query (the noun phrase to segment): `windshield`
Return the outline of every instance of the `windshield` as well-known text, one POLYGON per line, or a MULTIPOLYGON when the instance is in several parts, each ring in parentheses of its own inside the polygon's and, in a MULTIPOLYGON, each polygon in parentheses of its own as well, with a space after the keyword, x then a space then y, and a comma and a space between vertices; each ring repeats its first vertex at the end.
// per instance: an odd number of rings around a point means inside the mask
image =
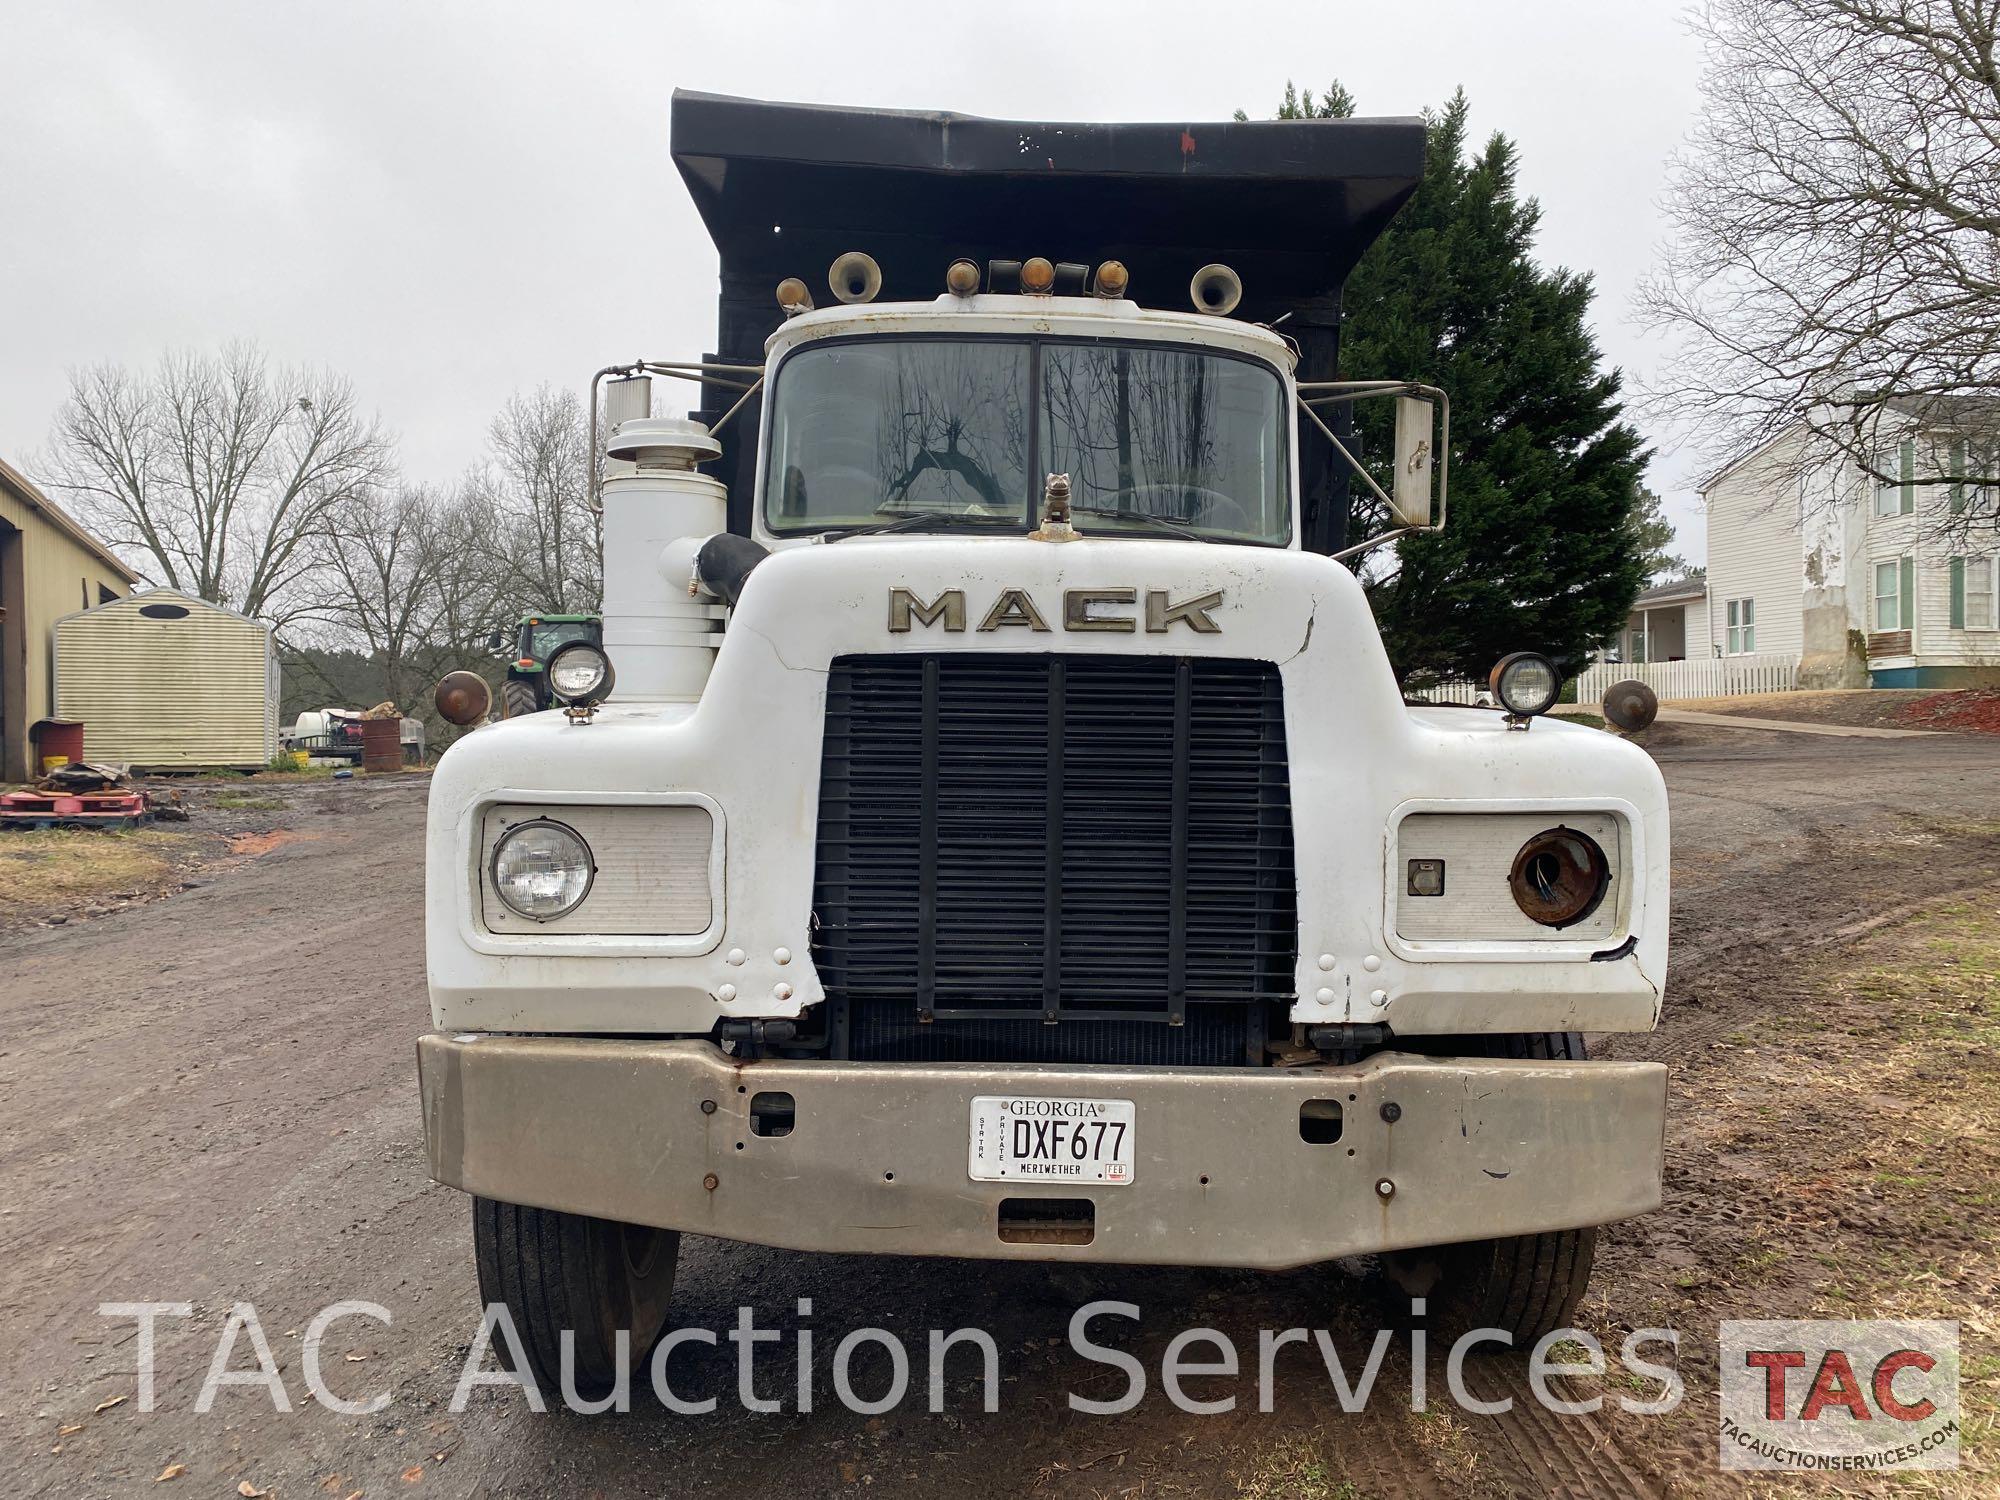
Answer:
POLYGON ((597 626, 592 621, 536 621, 523 625, 521 655, 539 661, 545 661, 561 647, 575 641, 596 642, 597 626))
POLYGON ((1283 545, 1290 534, 1281 380, 1272 368, 1257 361, 1174 345, 987 338, 949 340, 899 337, 824 343, 801 350, 783 362, 775 382, 765 505, 767 522, 778 533, 878 524, 929 511, 1013 532, 1035 525, 1044 475, 1066 471, 1080 530, 1157 532, 1148 522, 1166 522, 1216 539, 1283 545))

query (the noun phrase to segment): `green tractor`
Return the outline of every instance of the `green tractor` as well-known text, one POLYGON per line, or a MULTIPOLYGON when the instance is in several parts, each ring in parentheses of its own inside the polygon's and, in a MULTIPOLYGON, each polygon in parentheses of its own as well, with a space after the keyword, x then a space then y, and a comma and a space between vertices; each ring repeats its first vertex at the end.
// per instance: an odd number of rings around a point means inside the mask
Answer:
MULTIPOLYGON (((580 640, 601 647, 601 619, 598 615, 544 614, 524 617, 517 623, 514 650, 500 694, 504 718, 510 718, 540 711, 551 706, 552 700, 547 681, 547 661, 559 648, 580 640)), ((504 633, 495 631, 488 642, 492 650, 501 651, 506 643, 504 633)))

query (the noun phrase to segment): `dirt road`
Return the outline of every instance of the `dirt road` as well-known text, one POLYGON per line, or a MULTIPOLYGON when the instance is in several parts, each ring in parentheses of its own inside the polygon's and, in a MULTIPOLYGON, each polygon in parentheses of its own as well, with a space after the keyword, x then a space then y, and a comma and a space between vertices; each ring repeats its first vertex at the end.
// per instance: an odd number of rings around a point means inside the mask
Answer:
MULTIPOLYGON (((682 1396, 719 1395, 716 1415, 673 1417, 646 1400, 629 1417, 528 1416, 516 1395, 481 1390, 462 1415, 447 1410, 477 1318, 467 1200, 426 1179, 411 1044, 427 1023, 420 928, 422 782, 295 785, 272 821, 298 833, 177 895, 110 916, 0 936, 0 1413, 28 1491, 77 1497, 130 1492, 184 1465, 158 1494, 406 1495, 954 1493, 959 1495, 1597 1493, 1699 1489, 1711 1482, 1714 1408, 1692 1398, 1672 1420, 1558 1420, 1528 1406, 1494 1419, 1408 1411, 1408 1345, 1399 1334, 1367 1411, 1345 1416, 1309 1347, 1282 1356, 1272 1412, 1256 1411, 1256 1330, 1330 1327, 1355 1366, 1396 1300, 1371 1275, 1328 1267, 1287 1274, 1067 1268, 804 1256, 690 1239, 676 1298, 681 1321, 726 1331, 744 1304, 784 1338, 758 1350, 757 1388, 786 1409, 752 1417, 737 1409, 735 1348, 682 1348, 671 1369, 682 1396), (832 1398, 828 1364, 842 1334, 872 1325, 899 1333, 912 1355, 913 1395, 895 1412, 863 1419, 832 1398), (193 1411, 225 1318, 236 1301, 254 1303, 295 1409, 278 1415, 262 1389, 225 1387, 208 1415, 193 1411), (1125 1376, 1066 1347, 1070 1314, 1093 1298, 1140 1304, 1145 1326, 1099 1324, 1094 1336, 1135 1353, 1154 1377, 1145 1401, 1124 1417, 1070 1412, 1068 1394, 1116 1395, 1125 1376), (1243 1376, 1192 1381, 1190 1394, 1241 1398, 1228 1415, 1186 1416, 1158 1393, 1159 1356, 1170 1333, 1197 1324, 1223 1330, 1245 1359, 1243 1376), (951 1367, 943 1414, 925 1412, 926 1329, 989 1329, 1002 1354, 1001 1411, 981 1413, 971 1361, 951 1367), (394 1326, 344 1320, 327 1337, 324 1378, 343 1397, 394 1396, 377 1415, 340 1417, 307 1400, 299 1337, 315 1311, 339 1297, 382 1303, 394 1326), (100 1302, 188 1302, 194 1314, 161 1321, 155 1411, 137 1411, 134 1329, 100 1302), (797 1330, 814 1330, 815 1410, 797 1411, 797 1330)), ((1686 1278, 1715 1261, 1722 1232, 1759 1232, 1786 1211, 1764 1192, 1754 1145, 1716 1154, 1715 1100, 1744 1080, 1746 1034, 1817 1005, 1813 964, 1889 930, 1942 895, 2000 885, 2000 740, 1957 736, 1877 742, 1658 727, 1654 746, 1673 789, 1676 849, 1675 964, 1665 1027, 1614 1049, 1675 1066, 1667 1209, 1607 1232, 1589 1318, 1609 1335, 1663 1316, 1697 1332, 1682 1361, 1700 1361, 1731 1282, 1686 1278)), ((889 1378, 882 1348, 854 1360, 854 1387, 871 1395, 889 1378)), ((1811 1105, 1808 1087, 1774 1091, 1773 1133, 1811 1105)))

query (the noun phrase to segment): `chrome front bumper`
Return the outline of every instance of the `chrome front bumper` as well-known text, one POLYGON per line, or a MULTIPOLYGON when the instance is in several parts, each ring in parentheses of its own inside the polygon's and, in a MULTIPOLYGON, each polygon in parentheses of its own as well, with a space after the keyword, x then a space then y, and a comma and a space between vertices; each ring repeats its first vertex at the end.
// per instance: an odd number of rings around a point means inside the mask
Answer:
POLYGON ((707 1042, 427 1035, 417 1045, 431 1176, 486 1198, 802 1250, 1285 1268, 1348 1255, 1602 1223, 1648 1211, 1660 1203, 1666 1072, 1661 1064, 1440 1059, 1385 1052, 1355 1065, 1286 1069, 1189 1069, 734 1060, 707 1042), (1134 1182, 1122 1187, 981 1182, 967 1176, 970 1100, 992 1094, 1129 1099, 1136 1105, 1134 1182), (784 1136, 754 1134, 750 1104, 759 1092, 786 1092, 796 1101, 795 1126, 784 1136), (1092 1207, 1043 1237, 1016 1201, 1088 1198, 1092 1207), (1310 1099, 1340 1104, 1340 1139, 1319 1145, 1301 1138, 1300 1107, 1310 1099))

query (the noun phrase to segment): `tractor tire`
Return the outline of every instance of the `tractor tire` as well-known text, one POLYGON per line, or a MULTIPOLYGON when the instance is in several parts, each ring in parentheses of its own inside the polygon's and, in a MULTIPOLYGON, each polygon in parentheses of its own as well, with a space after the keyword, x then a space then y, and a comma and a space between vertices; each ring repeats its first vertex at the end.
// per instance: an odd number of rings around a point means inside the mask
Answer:
MULTIPOLYGON (((1516 1350, 1524 1350, 1548 1332, 1568 1326, 1586 1290, 1594 1262, 1597 1228, 1585 1227, 1506 1237, 1394 1253, 1384 1259, 1389 1274, 1409 1295, 1427 1298, 1429 1324, 1439 1344, 1452 1342, 1473 1329, 1497 1329, 1512 1335, 1516 1350)), ((1571 1032, 1497 1036, 1468 1041, 1481 1055, 1519 1059, 1580 1060, 1587 1056, 1582 1034, 1571 1032)), ((1501 1345, 1481 1345, 1476 1351, 1497 1352, 1501 1345)))
MULTIPOLYGON (((529 1373, 551 1406, 561 1401, 560 1366, 562 1333, 569 1330, 574 1339, 574 1391, 584 1400, 600 1400, 611 1393, 617 1380, 616 1339, 619 1329, 629 1333, 628 1369, 643 1382, 646 1361, 666 1325, 680 1242, 680 1233, 474 1198, 475 1249, 482 1303, 506 1305, 529 1365, 529 1373)), ((496 1351, 511 1363, 505 1339, 495 1338, 496 1351)))
POLYGON ((501 699, 503 710, 503 717, 509 719, 539 712, 536 692, 530 685, 517 679, 509 679, 503 683, 501 699))

